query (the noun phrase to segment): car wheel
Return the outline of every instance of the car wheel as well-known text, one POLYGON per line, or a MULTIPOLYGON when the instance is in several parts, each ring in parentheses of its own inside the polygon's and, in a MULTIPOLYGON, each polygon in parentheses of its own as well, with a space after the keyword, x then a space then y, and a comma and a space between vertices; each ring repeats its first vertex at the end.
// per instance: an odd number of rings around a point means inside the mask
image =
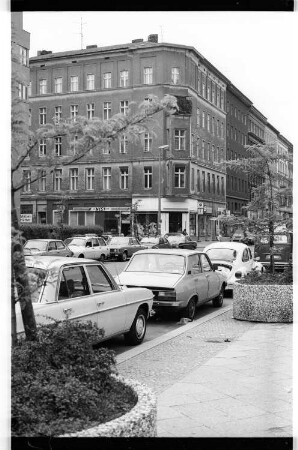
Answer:
POLYGON ((146 333, 147 316, 146 312, 144 308, 139 308, 129 332, 125 334, 125 340, 126 344, 131 345, 140 345, 143 340, 146 333))
POLYGON ((181 317, 185 317, 191 319, 189 320, 193 320, 195 315, 196 305, 195 299, 193 298, 191 298, 188 303, 187 307, 184 310, 181 315, 181 317))
POLYGON ((127 252, 123 252, 122 257, 121 256, 122 261, 126 261, 127 259, 127 252))
POLYGON ((104 262, 105 260, 105 255, 103 254, 101 254, 99 260, 99 261, 104 262))
POLYGON ((213 307, 219 308, 217 307, 222 307, 223 303, 224 291, 224 287, 222 287, 220 291, 219 295, 212 300, 213 307))
POLYGON ((84 256, 85 255, 82 254, 78 255, 78 258, 84 258, 84 256))

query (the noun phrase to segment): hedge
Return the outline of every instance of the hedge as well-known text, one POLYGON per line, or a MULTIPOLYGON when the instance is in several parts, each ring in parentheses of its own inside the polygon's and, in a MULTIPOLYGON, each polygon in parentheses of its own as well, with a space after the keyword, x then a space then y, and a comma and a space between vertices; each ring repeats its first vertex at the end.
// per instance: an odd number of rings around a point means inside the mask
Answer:
POLYGON ((66 238, 71 237, 75 235, 81 235, 89 233, 96 234, 100 236, 103 232, 103 228, 100 226, 79 226, 59 225, 61 226, 46 224, 20 224, 20 230, 23 234, 24 240, 33 239, 42 239, 53 238, 65 240, 66 238))

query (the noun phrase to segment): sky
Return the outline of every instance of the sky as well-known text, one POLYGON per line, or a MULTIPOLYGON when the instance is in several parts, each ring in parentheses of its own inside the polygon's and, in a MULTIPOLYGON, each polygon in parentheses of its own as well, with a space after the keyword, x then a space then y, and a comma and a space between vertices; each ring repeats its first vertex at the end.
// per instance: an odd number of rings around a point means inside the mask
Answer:
POLYGON ((297 120, 294 113, 295 99, 297 92, 295 81, 298 77, 297 64, 298 21, 297 13, 277 12, 230 12, 178 11, 156 12, 152 11, 136 12, 110 11, 24 12, 23 28, 29 32, 31 45, 30 56, 36 56, 38 50, 50 50, 54 52, 81 49, 81 20, 82 22, 83 46, 94 44, 101 46, 127 43, 137 38, 147 39, 149 34, 159 34, 159 41, 193 46, 228 78, 233 84, 249 98, 275 128, 294 144, 296 137, 297 120))

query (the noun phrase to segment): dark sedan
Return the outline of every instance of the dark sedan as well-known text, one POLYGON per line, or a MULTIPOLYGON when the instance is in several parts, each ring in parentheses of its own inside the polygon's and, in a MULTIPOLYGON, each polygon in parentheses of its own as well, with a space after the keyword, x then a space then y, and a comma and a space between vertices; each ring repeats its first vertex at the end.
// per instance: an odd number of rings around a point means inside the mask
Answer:
POLYGON ((145 247, 139 243, 137 239, 133 237, 125 237, 117 236, 112 238, 109 244, 110 252, 110 258, 116 258, 125 262, 129 256, 130 258, 136 251, 144 249, 145 247))
POLYGON ((24 248, 24 255, 52 255, 68 257, 73 256, 73 252, 60 240, 52 239, 30 239, 25 243, 24 248))
POLYGON ((143 237, 140 242, 140 244, 144 246, 146 249, 153 248, 172 248, 172 246, 166 237, 160 236, 149 236, 147 237, 143 237))

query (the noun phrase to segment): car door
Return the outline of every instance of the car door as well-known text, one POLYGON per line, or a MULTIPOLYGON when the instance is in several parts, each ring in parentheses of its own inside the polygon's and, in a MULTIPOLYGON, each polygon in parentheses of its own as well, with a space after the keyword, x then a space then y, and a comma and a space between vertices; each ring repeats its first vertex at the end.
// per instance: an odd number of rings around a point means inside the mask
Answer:
POLYGON ((85 245, 84 254, 85 258, 96 259, 96 248, 93 247, 93 238, 90 238, 86 240, 85 245))
POLYGON ((48 244, 47 250, 49 255, 59 255, 59 252, 57 250, 56 241, 49 241, 48 244))
POLYGON ((103 328, 105 332, 105 337, 109 337, 124 331, 127 307, 124 293, 119 288, 100 264, 91 264, 86 266, 86 271, 91 287, 92 293, 92 297, 95 301, 98 315, 97 322, 99 328, 103 328))
POLYGON ((91 239, 92 247, 92 258, 95 259, 99 259, 101 254, 101 250, 98 239, 97 238, 93 238, 91 239))
POLYGON ((109 253, 109 250, 107 245, 105 241, 101 236, 100 238, 96 239, 98 241, 99 245, 99 249, 100 255, 103 254, 107 257, 109 253))
POLYGON ((187 271, 186 278, 191 287, 192 293, 189 297, 194 294, 197 294, 199 299, 199 303, 203 303, 207 299, 208 293, 208 281, 206 277, 205 273, 203 273, 202 268, 200 262, 199 254, 194 255, 189 255, 187 262, 187 271))
POLYGON ((57 253, 57 255, 62 256, 68 256, 69 252, 69 251, 65 245, 62 241, 56 241, 57 253))
POLYGON ((220 279, 217 273, 214 271, 209 259, 206 254, 201 254, 200 257, 201 262, 202 270, 205 275, 208 282, 208 299, 209 299, 213 298, 219 294, 221 286, 220 285, 220 279))

